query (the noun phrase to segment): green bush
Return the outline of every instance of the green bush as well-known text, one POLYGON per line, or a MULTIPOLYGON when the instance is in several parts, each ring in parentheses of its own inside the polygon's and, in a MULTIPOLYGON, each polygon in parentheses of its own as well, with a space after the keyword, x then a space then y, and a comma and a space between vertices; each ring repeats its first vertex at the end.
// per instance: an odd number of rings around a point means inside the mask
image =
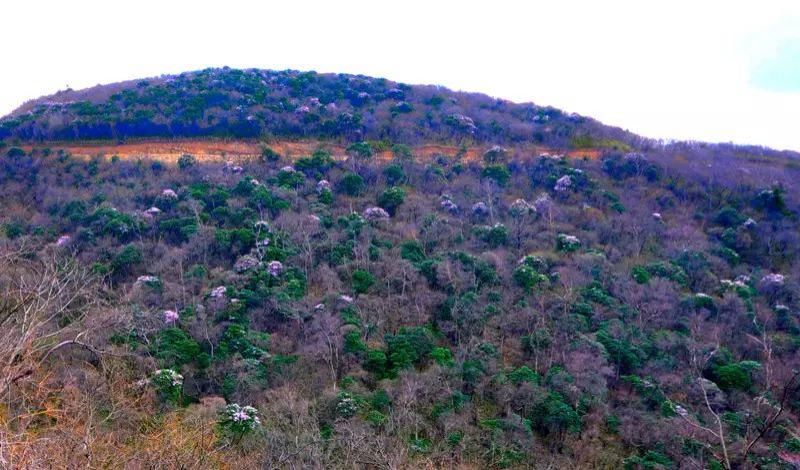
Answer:
POLYGON ((405 173, 403 169, 400 165, 392 164, 383 169, 383 174, 386 180, 389 185, 396 185, 405 182, 406 177, 405 173))
POLYGON ((143 257, 141 251, 133 245, 127 245, 115 256, 111 263, 111 267, 114 272, 121 274, 130 272, 131 268, 139 264, 143 261, 143 257))
POLYGON ((548 280, 547 276, 539 273, 534 269, 526 265, 521 265, 516 268, 513 273, 513 278, 517 285, 528 291, 530 291, 539 284, 547 282, 548 280))
POLYGON ((364 270, 355 270, 352 275, 352 286, 354 291, 358 294, 363 294, 367 292, 374 284, 375 280, 374 276, 370 273, 364 270))
POLYGON ((631 274, 632 278, 639 284, 647 284, 650 280, 651 275, 645 267, 641 266, 637 266, 631 269, 631 274))
POLYGON ((386 190, 379 196, 377 201, 378 205, 387 211, 390 215, 394 216, 397 208, 404 202, 405 196, 405 192, 402 188, 394 186, 386 190))
POLYGON ((367 142, 359 142, 349 145, 346 150, 348 154, 358 159, 364 160, 369 159, 374 155, 374 151, 372 145, 367 142))
POLYGON ((454 364, 454 360, 450 349, 442 347, 435 347, 430 354, 431 358, 438 364, 441 366, 448 367, 452 366, 454 364))
POLYGON ((363 178, 359 175, 355 173, 350 172, 345 174, 338 185, 340 192, 341 192, 353 197, 358 196, 363 192, 365 185, 363 178))
POLYGON ((511 176, 511 174, 507 167, 503 165, 490 165, 482 170, 482 177, 485 178, 490 179, 496 182, 498 186, 504 187, 508 182, 511 176))
POLYGON ((153 344, 154 349, 153 354, 160 363, 167 367, 178 370, 182 365, 197 361, 201 366, 207 365, 208 357, 200 353, 202 353, 199 343, 196 341, 184 331, 175 327, 170 327, 160 331, 153 344))

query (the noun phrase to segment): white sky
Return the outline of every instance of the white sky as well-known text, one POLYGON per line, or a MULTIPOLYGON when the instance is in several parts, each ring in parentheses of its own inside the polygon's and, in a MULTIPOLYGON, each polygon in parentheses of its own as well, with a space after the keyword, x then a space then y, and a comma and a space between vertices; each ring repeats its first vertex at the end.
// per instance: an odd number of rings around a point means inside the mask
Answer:
POLYGON ((529 101, 587 115, 649 137, 749 143, 800 150, 800 0, 584 1, 475 1, 415 0, 393 1, 216 1, 4 0, 0 12, 0 43, 3 47, 0 77, 0 115, 6 114, 26 100, 63 89, 218 66, 309 70, 366 74, 409 83, 432 83, 519 101, 529 101))

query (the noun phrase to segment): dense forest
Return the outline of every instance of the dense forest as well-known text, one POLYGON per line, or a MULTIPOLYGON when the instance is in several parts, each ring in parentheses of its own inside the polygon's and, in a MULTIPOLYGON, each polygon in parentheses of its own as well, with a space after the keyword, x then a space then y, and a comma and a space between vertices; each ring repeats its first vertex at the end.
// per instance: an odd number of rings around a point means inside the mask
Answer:
POLYGON ((0 122, 0 365, 0 466, 10 468, 466 468, 790 469, 800 465, 800 216, 799 155, 760 148, 690 143, 661 144, 558 110, 496 100, 489 97, 343 75, 217 69, 56 94, 30 103, 0 122), (75 157, 52 141, 148 137, 248 138, 262 141, 260 157, 212 162, 186 153, 173 165, 149 158, 75 157), (430 141, 480 149, 480 159, 465 159, 465 150, 418 159, 414 147, 430 141), (272 149, 276 139, 315 139, 317 151, 291 159, 272 149), (591 147, 599 157, 569 158, 562 152, 591 147), (522 144, 546 145, 553 152, 532 155, 522 144), (344 156, 331 152, 332 142, 347 144, 344 156))

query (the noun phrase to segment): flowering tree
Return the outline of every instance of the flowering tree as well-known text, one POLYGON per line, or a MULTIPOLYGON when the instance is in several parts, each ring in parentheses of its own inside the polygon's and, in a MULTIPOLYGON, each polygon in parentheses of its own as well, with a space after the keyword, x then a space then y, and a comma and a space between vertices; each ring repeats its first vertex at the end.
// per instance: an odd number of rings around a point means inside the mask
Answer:
POLYGON ((218 425, 221 434, 235 443, 240 442, 243 437, 253 432, 261 425, 258 410, 251 406, 244 406, 235 403, 227 405, 222 411, 221 409, 218 425))

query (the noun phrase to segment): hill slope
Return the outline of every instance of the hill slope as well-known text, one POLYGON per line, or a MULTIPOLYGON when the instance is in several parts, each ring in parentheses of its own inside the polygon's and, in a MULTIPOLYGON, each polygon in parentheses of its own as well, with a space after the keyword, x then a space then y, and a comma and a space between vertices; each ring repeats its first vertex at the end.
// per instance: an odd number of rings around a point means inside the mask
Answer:
POLYGON ((544 145, 564 147, 576 143, 587 145, 609 139, 631 144, 637 138, 631 134, 604 126, 591 119, 532 104, 516 104, 478 94, 459 93, 435 86, 412 86, 370 77, 293 71, 236 70, 214 69, 96 87, 78 91, 65 91, 27 103, 0 122, 0 136, 39 140, 88 139, 121 139, 151 137, 187 137, 210 136, 241 138, 273 137, 282 138, 312 137, 351 140, 386 140, 406 144, 467 141, 499 143, 532 142, 544 145))
POLYGON ((797 155, 760 148, 686 143, 659 145, 584 118, 427 87, 406 87, 377 79, 282 72, 211 70, 62 94, 26 105, 3 123, 8 136, 0 151, 0 346, 0 467, 22 468, 788 468, 800 459, 800 184, 797 155), (471 117, 474 127, 454 127, 446 118, 456 112, 471 117), (360 117, 356 127, 336 127, 341 112, 360 117))

